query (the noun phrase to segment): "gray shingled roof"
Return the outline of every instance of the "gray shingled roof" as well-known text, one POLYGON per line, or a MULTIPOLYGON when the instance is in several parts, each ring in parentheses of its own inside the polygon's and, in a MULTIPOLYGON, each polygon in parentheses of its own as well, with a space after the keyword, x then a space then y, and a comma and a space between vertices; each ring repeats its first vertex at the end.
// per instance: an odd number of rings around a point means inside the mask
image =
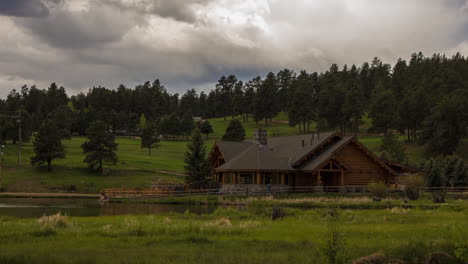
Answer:
POLYGON ((306 165, 301 168, 302 170, 311 171, 317 169, 320 165, 329 159, 333 156, 334 152, 344 145, 348 143, 353 137, 349 136, 341 138, 338 142, 337 142, 328 148, 317 157, 310 162, 305 164, 306 165))
POLYGON ((222 154, 225 161, 226 162, 230 160, 237 155, 249 147, 256 144, 249 142, 244 142, 224 141, 217 141, 216 144, 219 148, 222 154))
MULTIPOLYGON (((268 146, 261 146, 252 140, 247 140, 243 142, 235 142, 219 141, 216 143, 220 149, 226 162, 216 169, 223 170, 295 170, 292 166, 295 162, 305 156, 330 137, 336 135, 335 131, 316 135, 309 134, 307 135, 292 136, 276 137, 268 138, 268 146), (304 141, 304 147, 302 144, 304 141)), ((326 157, 329 154, 328 150, 315 159, 321 159, 324 153, 326 157)), ((346 137, 347 141, 352 137, 346 137)), ((336 143, 332 146, 335 147, 336 143)), ((338 143, 342 141, 341 139, 338 143)))

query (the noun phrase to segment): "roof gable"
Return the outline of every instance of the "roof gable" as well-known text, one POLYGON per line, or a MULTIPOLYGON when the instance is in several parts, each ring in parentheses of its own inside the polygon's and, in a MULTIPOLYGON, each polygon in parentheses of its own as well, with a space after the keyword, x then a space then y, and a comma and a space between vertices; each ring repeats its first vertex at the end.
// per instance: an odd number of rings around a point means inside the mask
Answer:
POLYGON ((309 171, 317 170, 327 162, 336 157, 336 153, 345 146, 351 143, 356 144, 361 151, 390 173, 395 174, 395 172, 357 140, 351 136, 342 136, 335 132, 318 134, 280 137, 273 137, 268 139, 268 146, 262 146, 253 142, 252 140, 247 140, 243 142, 218 141, 215 145, 219 148, 225 161, 226 162, 215 169, 219 171, 228 170, 244 170, 248 171, 267 170, 290 171, 294 170, 309 171))
POLYGON ((217 141, 215 144, 219 149, 225 161, 227 162, 238 155, 245 150, 253 145, 254 145, 254 143, 244 142, 224 141, 217 141))

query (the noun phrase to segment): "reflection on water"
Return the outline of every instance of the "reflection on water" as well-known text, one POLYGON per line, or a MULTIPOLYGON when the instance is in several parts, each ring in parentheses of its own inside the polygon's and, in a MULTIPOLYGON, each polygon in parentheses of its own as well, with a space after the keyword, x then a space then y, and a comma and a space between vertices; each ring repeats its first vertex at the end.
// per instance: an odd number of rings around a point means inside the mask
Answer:
POLYGON ((159 204, 135 204, 115 203, 101 202, 95 199, 36 198, 0 198, 0 216, 12 216, 24 218, 33 217, 39 217, 43 215, 48 215, 60 212, 70 216, 95 216, 114 215, 137 214, 149 214, 182 213, 189 209, 191 213, 202 214, 212 213, 216 207, 207 205, 181 205, 159 204))

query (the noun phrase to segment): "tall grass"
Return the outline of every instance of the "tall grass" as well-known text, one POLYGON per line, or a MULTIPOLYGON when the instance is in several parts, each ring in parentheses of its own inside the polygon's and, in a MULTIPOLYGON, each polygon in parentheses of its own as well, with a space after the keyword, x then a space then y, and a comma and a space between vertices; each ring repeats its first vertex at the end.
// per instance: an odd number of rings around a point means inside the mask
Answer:
POLYGON ((271 207, 260 206, 258 210, 248 210, 232 208, 222 208, 209 215, 179 214, 100 217, 74 217, 62 222, 63 216, 45 217, 39 220, 46 225, 54 226, 55 232, 48 235, 37 235, 42 229, 37 219, 0 218, 0 263, 155 263, 199 263, 328 263, 330 258, 324 250, 330 244, 337 261, 341 253, 346 251, 346 260, 350 260, 382 251, 391 259, 397 258, 410 263, 421 263, 433 252, 445 252, 454 258, 455 263, 462 263, 466 245, 462 242, 468 237, 467 208, 459 211, 443 208, 434 210, 412 209, 405 213, 395 210, 340 210, 339 221, 332 221, 334 228, 326 227, 330 222, 324 221, 328 209, 301 210, 295 209, 287 209, 286 216, 276 221, 271 221, 271 207), (343 235, 345 233, 346 243, 344 248, 339 245, 343 235))

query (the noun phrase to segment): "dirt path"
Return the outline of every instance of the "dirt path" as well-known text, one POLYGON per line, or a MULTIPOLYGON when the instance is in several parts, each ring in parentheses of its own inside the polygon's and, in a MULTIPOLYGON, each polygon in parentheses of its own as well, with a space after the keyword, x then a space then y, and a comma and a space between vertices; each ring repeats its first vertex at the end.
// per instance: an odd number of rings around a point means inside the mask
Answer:
POLYGON ((183 172, 175 171, 161 170, 155 169, 156 172, 160 172, 162 173, 169 174, 177 176, 183 176, 184 178, 185 174, 183 172))
POLYGON ((20 192, 0 192, 0 197, 25 198, 100 198, 99 194, 90 194, 68 193, 40 193, 20 192))
POLYGON ((273 120, 272 122, 280 123, 285 124, 289 124, 289 121, 287 120, 273 120))

